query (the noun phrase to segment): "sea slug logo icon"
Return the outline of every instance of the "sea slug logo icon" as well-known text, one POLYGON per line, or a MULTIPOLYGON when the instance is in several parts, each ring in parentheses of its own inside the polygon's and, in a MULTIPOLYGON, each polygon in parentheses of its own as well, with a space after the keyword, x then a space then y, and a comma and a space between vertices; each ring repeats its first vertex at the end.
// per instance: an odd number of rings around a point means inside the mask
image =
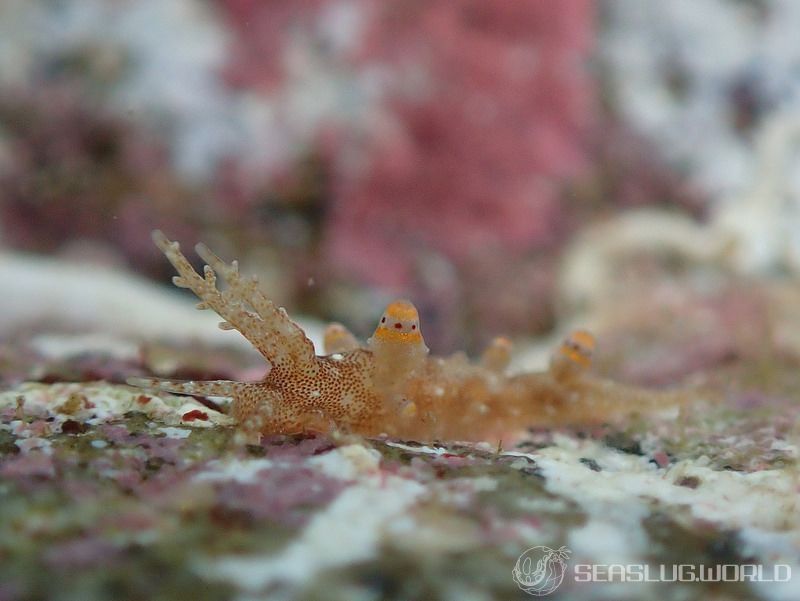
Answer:
POLYGON ((570 551, 565 547, 554 549, 544 546, 536 546, 526 550, 518 559, 512 572, 513 579, 522 590, 534 596, 544 596, 550 594, 558 588, 563 580, 570 551))

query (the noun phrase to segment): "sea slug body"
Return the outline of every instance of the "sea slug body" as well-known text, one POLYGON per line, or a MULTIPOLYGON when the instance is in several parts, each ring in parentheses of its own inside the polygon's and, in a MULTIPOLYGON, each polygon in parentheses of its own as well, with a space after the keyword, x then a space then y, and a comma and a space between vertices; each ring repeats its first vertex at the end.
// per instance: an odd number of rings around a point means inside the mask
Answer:
POLYGON ((222 317, 221 329, 236 329, 269 361, 270 369, 261 382, 210 381, 188 382, 150 378, 131 378, 129 384, 185 394, 231 397, 231 412, 249 438, 260 434, 335 431, 371 436, 385 435, 416 440, 502 440, 533 426, 599 424, 632 412, 646 411, 676 401, 676 395, 646 391, 600 379, 589 372, 595 339, 586 331, 577 331, 567 338, 554 354, 548 371, 508 375, 512 346, 507 338, 494 339, 478 363, 470 362, 462 352, 448 357, 431 357, 423 337, 418 312, 412 303, 401 299, 388 305, 372 335, 363 346, 343 325, 333 324, 325 331, 325 355, 317 356, 312 343, 298 326, 260 290, 256 278, 243 278, 236 262, 225 263, 201 243, 195 249, 206 264, 203 275, 196 273, 178 246, 158 230, 152 236, 178 273, 172 280, 176 286, 189 289, 199 298, 198 309, 212 309, 222 317), (217 286, 218 276, 228 285, 223 289, 217 286))

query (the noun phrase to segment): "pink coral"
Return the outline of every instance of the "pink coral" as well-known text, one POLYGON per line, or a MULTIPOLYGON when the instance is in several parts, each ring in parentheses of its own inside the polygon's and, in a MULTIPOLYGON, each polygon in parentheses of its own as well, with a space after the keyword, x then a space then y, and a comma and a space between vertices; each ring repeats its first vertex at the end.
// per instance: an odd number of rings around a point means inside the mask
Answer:
POLYGON ((282 67, 282 53, 286 47, 288 35, 302 25, 308 25, 314 12, 325 4, 325 0, 300 0, 292 2, 284 2, 280 0, 218 0, 226 22, 235 34, 230 48, 231 56, 224 74, 229 83, 236 87, 261 88, 279 86, 284 75, 282 67))
POLYGON ((362 277, 387 285, 408 285, 415 256, 426 250, 442 253, 458 263, 479 252, 497 248, 504 257, 551 246, 563 230, 563 208, 558 201, 558 186, 564 177, 577 173, 583 163, 582 145, 589 119, 590 82, 581 65, 591 41, 592 13, 589 2, 572 0, 560 3, 472 2, 437 2, 384 6, 366 39, 363 61, 381 58, 401 73, 393 80, 386 123, 369 131, 361 143, 369 158, 358 166, 340 164, 334 179, 335 203, 329 241, 334 258, 362 277))
POLYGON ((479 250, 497 249, 497 260, 552 246, 565 228, 564 208, 558 201, 559 184, 582 168, 593 85, 583 67, 593 37, 593 10, 588 0, 568 0, 558 3, 520 3, 509 0, 387 4, 366 0, 354 3, 360 25, 351 27, 349 43, 337 47, 323 30, 335 28, 337 1, 311 0, 291 4, 248 0, 219 0, 222 11, 236 35, 227 74, 232 84, 270 93, 286 84, 285 66, 293 43, 324 45, 325 61, 350 81, 355 96, 372 94, 363 89, 369 73, 378 74, 378 107, 367 104, 355 127, 346 115, 332 115, 317 128, 319 149, 330 161, 332 174, 328 197, 332 205, 326 225, 326 247, 339 272, 387 286, 410 286, 417 259, 436 252, 460 266, 479 250))

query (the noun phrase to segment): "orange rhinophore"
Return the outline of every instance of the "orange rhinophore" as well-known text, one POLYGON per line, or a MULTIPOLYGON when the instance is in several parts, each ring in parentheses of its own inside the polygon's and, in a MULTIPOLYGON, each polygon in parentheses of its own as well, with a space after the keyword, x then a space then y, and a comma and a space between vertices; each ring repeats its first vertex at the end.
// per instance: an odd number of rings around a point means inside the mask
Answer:
POLYGON ((509 367, 513 345, 510 339, 501 336, 494 338, 488 347, 486 348, 481 357, 481 365, 492 371, 503 373, 509 367))
POLYGON ((591 365, 593 353, 596 345, 594 336, 585 330, 576 330, 566 337, 551 358, 550 370, 554 377, 562 380, 576 377, 586 372, 591 365))
POLYGON ((385 404, 403 407, 407 404, 405 389, 406 383, 412 378, 417 376, 425 365, 429 351, 421 334, 418 311, 409 300, 396 300, 386 308, 372 336, 366 341, 374 364, 370 386, 383 400, 385 404))
POLYGON ((249 383, 228 381, 190 382, 149 378, 130 378, 130 384, 185 394, 231 397, 231 412, 249 440, 268 433, 325 432, 341 431, 370 436, 386 435, 419 440, 506 440, 532 426, 597 424, 682 401, 679 395, 647 391, 597 378, 589 372, 595 339, 586 331, 574 331, 555 352, 548 371, 507 375, 512 346, 508 339, 496 338, 476 364, 461 353, 448 357, 431 357, 423 337, 417 308, 407 300, 396 300, 387 307, 365 347, 344 327, 334 323, 325 331, 325 356, 319 356, 301 328, 263 293, 254 278, 242 278, 237 263, 225 263, 202 244, 194 248, 207 264, 200 276, 180 251, 180 246, 156 230, 152 238, 178 272, 173 281, 176 286, 190 289, 200 300, 199 309, 212 309, 222 317, 221 329, 236 329, 262 354, 272 367, 262 381, 249 383), (228 284, 223 291, 217 287, 218 276, 228 284))
POLYGON ((356 337, 344 326, 338 323, 331 323, 326 328, 324 333, 323 344, 325 354, 342 353, 358 349, 360 345, 356 337))
POLYGON ((559 350, 560 354, 570 361, 583 368, 588 367, 591 363, 592 354, 595 348, 595 340, 593 335, 583 330, 579 330, 571 333, 563 342, 559 350))

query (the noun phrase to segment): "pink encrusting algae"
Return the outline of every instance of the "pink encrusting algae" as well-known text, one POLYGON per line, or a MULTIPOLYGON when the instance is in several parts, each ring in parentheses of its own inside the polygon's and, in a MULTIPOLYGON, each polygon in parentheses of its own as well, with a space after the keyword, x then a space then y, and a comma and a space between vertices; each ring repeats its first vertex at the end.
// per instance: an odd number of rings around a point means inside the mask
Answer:
POLYGON ((681 402, 683 394, 647 391, 600 379, 589 372, 595 339, 588 332, 578 331, 568 337, 554 354, 548 371, 513 375, 507 373, 512 343, 503 337, 494 341, 478 363, 471 363, 463 352, 447 357, 430 357, 421 331, 418 312, 412 303, 401 299, 388 305, 373 335, 363 347, 341 324, 333 324, 326 333, 326 355, 317 357, 313 344, 299 327, 259 289, 257 279, 241 277, 236 262, 227 264, 200 243, 195 249, 206 262, 203 277, 195 271, 178 247, 157 230, 152 237, 180 275, 173 279, 176 286, 190 289, 200 300, 198 308, 215 310, 224 320, 219 327, 238 330, 267 360, 272 367, 262 381, 248 383, 222 380, 203 382, 131 377, 131 384, 186 394, 232 397, 232 414, 249 438, 261 434, 338 431, 371 436, 386 435, 417 440, 506 440, 528 427, 555 425, 589 425, 608 422, 632 413, 645 412, 681 402), (217 287, 218 275, 228 283, 223 291, 217 287))
POLYGON ((491 250, 503 259, 518 258, 553 247, 570 223, 568 205, 559 201, 560 187, 586 169, 585 149, 592 120, 593 81, 584 65, 593 41, 594 9, 586 0, 568 0, 557 3, 481 2, 437 2, 373 6, 359 52, 360 64, 384 64, 394 75, 382 107, 388 116, 366 131, 336 135, 330 155, 342 156, 341 148, 357 147, 368 159, 354 165, 354 161, 332 160, 332 189, 335 199, 327 234, 328 249, 336 263, 364 280, 385 286, 408 287, 413 281, 422 254, 439 254, 463 269, 475 259, 475 249, 491 250), (449 235, 442 236, 439 228, 446 222, 449 235))

